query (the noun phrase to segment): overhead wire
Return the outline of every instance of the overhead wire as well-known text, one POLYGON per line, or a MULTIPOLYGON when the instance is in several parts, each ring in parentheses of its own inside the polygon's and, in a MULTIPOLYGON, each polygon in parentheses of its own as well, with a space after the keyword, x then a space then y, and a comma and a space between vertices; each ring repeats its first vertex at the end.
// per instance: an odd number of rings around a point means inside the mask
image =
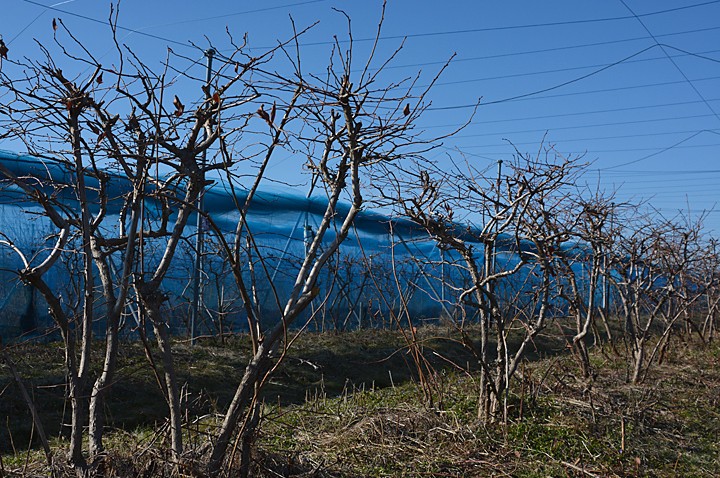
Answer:
MULTIPOLYGON (((572 25, 580 25, 594 23, 602 23, 634 19, 634 15, 627 15, 625 16, 620 16, 590 19, 559 21, 539 23, 474 28, 470 29, 454 30, 431 32, 414 33, 402 35, 394 35, 380 36, 379 40, 399 40, 409 38, 433 37, 449 35, 516 30, 521 29, 554 27, 572 25)), ((713 0, 705 2, 640 14, 643 17, 647 17, 659 15, 716 4, 720 3, 720 0, 713 0)), ((329 45, 335 44, 335 41, 323 41, 321 42, 309 42, 303 43, 303 46, 329 45)), ((362 42, 375 41, 375 37, 353 39, 353 42, 362 42)))
MULTIPOLYGON (((38 15, 34 17, 31 21, 16 34, 10 39, 5 44, 10 45, 21 35, 31 26, 42 16, 44 15, 45 11, 41 11, 38 15)), ((54 4, 51 6, 56 7, 65 4, 73 2, 77 0, 65 0, 54 4)))
MULTIPOLYGON (((479 121, 471 123, 474 125, 503 123, 553 118, 561 118, 594 114, 613 113, 627 111, 632 111, 697 104, 702 102, 698 100, 658 104, 656 105, 644 105, 596 110, 574 112, 572 113, 562 113, 529 117, 521 117, 506 119, 479 121)), ((540 129, 507 132, 514 133, 566 129, 619 125, 632 124, 647 122, 663 121, 677 119, 689 119, 713 116, 710 112, 707 114, 693 115, 646 119, 634 121, 629 121, 598 123, 587 125, 578 125, 566 127, 548 127, 540 129)), ((484 136, 498 134, 495 132, 487 133, 459 134, 454 136, 455 138, 484 136)), ((720 98, 714 98, 707 101, 720 101, 720 98)))
MULTIPOLYGON (((540 96, 545 92, 557 89, 582 80, 622 63, 637 61, 648 61, 651 59, 635 60, 631 59, 654 47, 660 47, 665 55, 672 61, 671 57, 665 49, 670 48, 686 54, 716 62, 720 61, 697 53, 692 53, 676 47, 658 42, 657 38, 681 33, 664 34, 655 36, 645 27, 655 44, 617 62, 605 65, 600 69, 583 76, 546 88, 489 102, 482 103, 484 106, 512 101, 549 98, 592 93, 590 92, 575 92, 540 96)), ((524 25, 514 25, 495 27, 485 29, 457 30, 445 32, 428 32, 409 35, 385 36, 380 39, 406 38, 469 33, 475 31, 488 31, 511 30, 522 28, 533 28, 574 24, 580 25, 585 23, 616 21, 662 14, 682 10, 720 3, 720 0, 716 0, 664 10, 636 15, 631 11, 632 15, 628 16, 558 22, 539 23, 524 25)), ((626 121, 597 125, 571 126, 563 128, 544 128, 552 130, 596 127, 594 126, 648 123, 676 119, 702 118, 712 116, 719 117, 709 102, 718 100, 712 99, 707 100, 696 90, 701 99, 700 101, 671 103, 663 105, 654 105, 609 109, 592 112, 580 112, 563 114, 539 116, 525 119, 536 119, 550 117, 564 117, 588 114, 635 110, 704 102, 712 112, 712 115, 677 116, 673 118, 655 118, 638 121, 626 121)), ((688 146, 682 146, 687 142, 705 131, 714 132, 710 130, 698 130, 682 140, 642 158, 607 168, 597 169, 608 172, 620 172, 614 169, 636 163, 670 150, 688 146)), ((196 48, 191 45, 153 34, 130 28, 118 26, 120 30, 145 36, 187 47, 196 48)), ((107 21, 102 21, 51 6, 43 5, 33 0, 24 0, 25 2, 98 23, 107 24, 107 21)), ((632 87, 611 88, 603 90, 596 90, 597 93, 636 88, 644 88, 652 86, 663 86, 662 82, 654 85, 640 85, 632 87)), ((569 46, 535 50, 531 53, 537 53, 585 47, 579 44, 569 46)), ((644 38, 617 40, 584 45, 594 46, 646 39, 644 38)), ((177 24, 222 18, 226 15, 218 15, 213 17, 175 22, 177 24)), ((532 52, 515 52, 515 53, 492 55, 487 57, 498 57, 527 54, 532 52)), ((693 82, 703 81, 699 79, 691 80, 678 68, 685 81, 694 87, 693 82)), ((507 121, 518 121, 505 119, 483 122, 473 122, 473 124, 496 123, 507 121)), ((318 3, 325 0, 314 0, 305 2, 297 2, 288 6, 299 5, 309 3, 318 3)), ((689 32, 708 31, 719 27, 713 27, 706 29, 699 29, 689 32)), ((456 109, 451 107, 441 108, 432 107, 428 109, 456 109)), ((458 137, 485 136, 483 135, 462 135, 458 137)), ((677 84, 682 82, 665 82, 665 84, 677 84)), ((629 151, 634 149, 625 149, 616 151, 629 151)), ((268 9, 276 9, 283 7, 277 6, 268 9)), ((463 61, 470 61, 473 59, 459 59, 463 61)), ((18 34, 19 35, 27 29, 29 25, 18 34)), ((484 81, 471 79, 466 81, 484 81)), ((356 39, 353 41, 363 41, 363 39, 356 39)), ((525 131, 542 131, 538 129, 525 131)), ((558 71, 567 71, 570 69, 563 69, 558 71)), ((715 51, 701 53, 715 53, 715 51)), ((527 72, 521 76, 528 76, 527 72)), ((584 67, 577 67, 573 69, 579 69, 584 67)), ((489 135, 502 133, 489 133, 489 135)), ((328 44, 334 42, 322 42, 328 44)), ((164 24, 168 26, 173 24, 164 24)), ((546 72, 537 72, 541 74, 546 72)))
MULTIPOLYGON (((425 32, 401 35, 390 35, 377 37, 380 40, 389 40, 409 38, 415 38, 510 30, 577 25, 627 20, 636 18, 632 15, 600 18, 512 25, 432 32, 425 32)), ((267 7, 228 14, 197 18, 157 25, 158 26, 168 26, 224 18, 231 16, 242 15, 328 1, 329 0, 305 0, 305 1, 271 7, 267 7)), ((720 0, 712 0, 704 2, 645 13, 638 15, 642 17, 647 17, 673 13, 678 11, 692 9, 720 3, 720 0)), ((107 24, 107 20, 101 20, 74 12, 58 8, 54 5, 45 5, 35 0, 22 0, 27 3, 101 24, 107 24)), ((118 29, 134 33, 148 37, 191 48, 191 45, 147 32, 118 25, 118 29)), ((301 46, 326 45, 335 45, 335 40, 320 42, 304 42, 301 46)), ((375 37, 353 39, 354 42, 376 41, 375 37)), ((703 31, 705 29, 699 29, 688 32, 703 31)), ((678 33, 667 34, 673 35, 678 33)))
POLYGON ((701 98, 710 111, 712 111, 716 118, 720 121, 720 117, 713 107, 707 102, 702 94, 684 72, 670 54, 669 55, 664 46, 657 39, 652 32, 642 20, 627 4, 624 0, 619 0, 625 7, 641 25, 644 29, 652 38, 655 43, 655 45, 660 46, 661 50, 667 58, 699 97, 701 98))
MULTIPOLYGON (((43 8, 86 20, 95 23, 105 25, 109 24, 108 20, 101 20, 85 15, 51 6, 46 5, 34 0, 22 0, 26 3, 32 4, 43 8)), ((167 42, 173 44, 194 49, 198 49, 187 43, 178 41, 153 34, 130 28, 117 24, 116 29, 137 34, 147 37, 167 42)))
MULTIPOLYGON (((440 81, 433 84, 437 86, 447 86, 470 83, 523 77, 580 70, 594 68, 613 66, 613 63, 598 64, 578 66, 545 70, 518 73, 486 77, 472 78, 468 78, 461 80, 443 82, 440 81)), ((660 57, 645 58, 625 61, 624 64, 640 63, 658 61, 666 59, 665 55, 660 57)), ((702 54, 712 53, 719 53, 720 49, 711 50, 705 51, 700 54, 688 52, 677 55, 675 57, 687 56, 700 57, 709 59, 711 58, 702 56, 702 54)), ((422 89, 430 85, 418 85, 417 88, 422 89)))
MULTIPOLYGON (((695 133, 697 130, 685 130, 681 131, 671 131, 647 133, 637 133, 621 135, 606 136, 586 137, 582 138, 562 139, 553 138, 552 143, 561 143, 563 144, 573 142, 581 142, 601 141, 615 139, 638 138, 644 137, 665 136, 691 133, 695 133)), ((513 145, 519 146, 522 145, 537 144, 537 142, 513 142, 513 145)), ((507 145, 506 144, 493 144, 478 146, 481 147, 497 147, 507 145)), ((493 134, 494 137, 497 134, 493 134)))
MULTIPOLYGON (((325 2, 330 0, 306 0, 304 1, 270 7, 266 7, 250 10, 226 14, 200 18, 195 18, 181 21, 143 27, 145 29, 172 26, 182 24, 191 23, 235 16, 257 13, 310 4, 325 2)), ((35 0, 23 0, 24 2, 67 15, 104 25, 108 25, 108 20, 101 20, 85 15, 79 13, 57 8, 58 5, 69 3, 68 1, 61 2, 53 5, 45 5, 35 0)), ((164 41, 168 43, 193 49, 198 49, 189 42, 182 42, 156 34, 146 32, 141 29, 137 29, 126 27, 118 24, 116 28, 122 31, 158 40, 164 41)), ((32 23, 40 16, 38 16, 32 23)))
POLYGON ((602 168, 598 168, 599 171, 616 169, 622 167, 638 163, 645 160, 658 155, 666 152, 670 150, 682 147, 681 145, 703 133, 720 134, 713 130, 704 129, 694 133, 687 137, 669 146, 662 148, 656 152, 647 155, 637 159, 608 167, 602 168))
MULTIPOLYGON (((569 50, 611 45, 651 39, 650 35, 637 37, 580 44, 574 44, 540 49, 520 51, 463 58, 464 57, 457 57, 453 60, 453 64, 467 62, 512 57, 518 56, 569 50)), ((674 32, 656 35, 656 37, 660 38, 698 33, 702 33, 710 31, 720 30, 720 26, 710 27, 688 30, 674 32)), ((446 59, 438 61, 434 61, 402 64, 403 65, 388 65, 383 68, 390 69, 413 68, 422 66, 443 65, 448 61, 446 59)))
MULTIPOLYGON (((569 150, 559 149, 563 154, 576 155, 591 153, 621 153, 630 152, 653 151, 658 151, 647 157, 651 157, 671 149, 690 149, 715 147, 720 146, 720 143, 716 143, 680 146, 704 131, 705 133, 707 130, 696 132, 696 133, 669 147, 633 147, 613 149, 596 149, 574 150, 569 150)), ((491 152, 483 152, 483 154, 490 155, 502 155, 508 153, 503 151, 493 151, 491 152)), ((463 150, 489 147, 491 146, 465 146, 463 150)), ((628 163, 638 162, 638 159, 628 163)), ((617 165, 612 168, 618 167, 622 165, 617 165)), ((535 145, 538 143, 530 143, 535 145)))
MULTIPOLYGON (((631 59, 636 57, 648 51, 658 47, 662 48, 662 44, 658 43, 642 49, 632 54, 598 69, 586 74, 551 86, 526 93, 486 102, 480 102, 479 106, 485 106, 503 103, 533 96, 550 91, 561 88, 599 74, 609 69, 626 62, 631 59)), ((479 105, 477 103, 457 105, 442 107, 428 107, 427 110, 450 110, 474 108, 479 105)))

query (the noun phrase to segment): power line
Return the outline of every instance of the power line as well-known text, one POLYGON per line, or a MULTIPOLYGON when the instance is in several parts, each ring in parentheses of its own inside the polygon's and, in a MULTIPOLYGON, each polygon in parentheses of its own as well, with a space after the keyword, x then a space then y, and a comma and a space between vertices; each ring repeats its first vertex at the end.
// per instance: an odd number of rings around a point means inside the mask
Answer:
MULTIPOLYGON (((236 12, 228 14, 189 20, 153 26, 143 27, 146 28, 152 28, 158 26, 169 26, 186 23, 191 23, 208 20, 274 10, 303 5, 328 1, 329 0, 307 0, 305 1, 271 7, 262 8, 240 12, 236 12)), ((23 0, 24 2, 67 15, 104 25, 110 24, 107 20, 101 20, 85 15, 58 8, 54 5, 46 5, 34 0, 23 0)), ((190 44, 140 30, 117 25, 116 29, 167 42, 173 44, 197 50, 198 48, 190 44)), ((68 2, 62 2, 57 5, 68 2)))
MULTIPOLYGON (((645 52, 660 46, 660 44, 655 44, 643 49, 624 58, 589 73, 561 83, 552 86, 527 93, 513 96, 497 100, 481 103, 481 106, 485 106, 507 102, 532 96, 557 89, 583 80, 598 74, 613 67, 623 63, 645 52)), ((477 104, 470 104, 468 105, 459 105, 444 107, 429 107, 428 110, 451 110, 458 109, 475 108, 477 104)))
MULTIPOLYGON (((683 170, 642 170, 620 171, 608 171, 604 172, 604 176, 609 176, 616 175, 624 177, 631 175, 636 175, 645 177, 650 176, 661 176, 659 177, 673 176, 672 180, 676 180, 677 176, 688 175, 695 175, 699 174, 703 175, 720 174, 720 170, 715 169, 695 170, 690 170, 687 169, 683 170)), ((650 179, 642 181, 663 181, 661 180, 655 180, 650 179)))
MULTIPOLYGON (((636 106, 596 110, 567 113, 519 118, 492 120, 473 122, 472 125, 489 124, 493 124, 507 122, 513 122, 563 117, 580 116, 591 114, 612 113, 616 112, 642 110, 667 107, 688 105, 702 103, 700 100, 691 100, 693 101, 677 102, 660 104, 636 106)), ((688 119, 712 116, 712 114, 677 116, 658 119, 648 119, 636 121, 595 124, 584 126, 577 126, 581 128, 586 127, 608 126, 612 125, 631 124, 639 122, 643 122, 660 121, 676 119, 688 119)), ((453 137, 473 137, 490 135, 499 133, 481 133, 477 134, 457 135, 453 137)), ((575 127, 569 127, 565 128, 544 128, 541 130, 566 129, 571 129, 575 127)), ((714 98, 707 101, 720 101, 720 98, 714 98)), ((518 132, 529 132, 538 130, 515 131, 518 132)))
MULTIPOLYGON (((589 43, 523 51, 489 55, 464 58, 460 57, 453 60, 453 64, 458 63, 518 56, 567 50, 578 49, 616 44, 651 39, 650 35, 637 37, 589 43)), ((448 61, 446 59, 441 61, 424 62, 399 65, 388 65, 383 69, 396 69, 422 66, 443 65, 448 61)), ((720 27, 715 27, 710 27, 662 34, 656 35, 657 38, 683 35, 718 30, 720 27)))
POLYGON ((692 119, 712 117, 712 114, 704 114, 702 115, 692 115, 676 117, 677 116, 663 118, 645 119, 641 120, 614 122, 600 123, 596 124, 580 125, 561 127, 542 128, 534 129, 475 134, 463 135, 457 135, 453 138, 483 137, 484 136, 508 136, 514 134, 539 133, 559 131, 564 130, 581 129, 611 126, 618 126, 649 123, 668 121, 674 121, 686 119, 692 119))
MULTIPOLYGON (((671 81, 667 82, 649 83, 648 84, 609 88, 583 91, 577 92, 562 93, 550 95, 539 96, 518 100, 519 101, 524 101, 545 99, 592 94, 614 92, 627 90, 647 88, 674 85, 684 83, 684 81, 671 81)), ((712 77, 699 78, 692 80, 696 82, 715 80, 720 79, 720 76, 714 76, 712 77)))
MULTIPOLYGON (((643 151, 655 151, 643 157, 617 165, 601 168, 593 169, 589 171, 602 172, 637 163, 663 153, 672 149, 689 149, 715 147, 720 146, 720 143, 680 146, 684 143, 704 132, 716 132, 708 130, 701 130, 682 140, 667 147, 661 148, 631 148, 598 150, 572 151, 562 151, 563 154, 583 155, 589 153, 619 153, 643 151)), ((507 154, 507 152, 485 152, 481 154, 473 153, 466 150, 473 146, 457 147, 442 146, 444 149, 461 153, 462 154, 494 161, 495 159, 487 155, 501 156, 507 154)))
MULTIPOLYGON (((552 22, 502 26, 433 32, 429 32, 401 35, 380 36, 379 40, 395 40, 409 38, 434 37, 441 36, 474 33, 503 31, 534 28, 555 27, 569 25, 577 25, 595 23, 601 23, 634 19, 633 15, 608 17, 603 18, 575 20, 552 22)), ((643 17, 647 17, 675 12, 720 3, 720 0, 713 0, 700 3, 640 14, 643 17)), ((304 43, 303 46, 309 46, 328 45, 335 44, 334 40, 319 42, 304 43)), ((362 42, 375 41, 375 37, 367 37, 369 38, 353 39, 353 42, 362 42)))
MULTIPOLYGON (((436 82, 435 86, 444 86, 503 79, 524 77, 545 74, 565 72, 592 68, 605 67, 613 65, 614 64, 599 64, 579 66, 565 68, 545 70, 531 72, 527 72, 489 77, 475 78, 444 82, 436 82)), ((624 61, 624 64, 638 63, 662 60, 667 58, 663 56, 624 61)), ((697 57, 708 58, 710 57, 703 57, 702 54, 715 53, 720 52, 718 49, 701 52, 701 54, 687 52, 676 55, 677 57, 684 56, 692 56, 697 57)), ((417 89, 424 89, 430 85, 417 85, 417 89)))
MULTIPOLYGON (((7 42, 7 46, 8 45, 12 44, 14 40, 15 40, 40 18, 46 11, 42 11, 32 20, 14 36, 7 42)), ((65 0, 52 5, 53 7, 69 3, 76 1, 77 0, 65 0)))
POLYGON ((652 38, 656 45, 660 46, 661 50, 667 58, 699 97, 701 98, 709 110, 713 112, 713 113, 720 122, 720 117, 701 93, 690 80, 684 72, 675 61, 668 53, 662 44, 661 44, 642 20, 627 4, 624 0, 619 0, 625 7, 641 25, 644 29, 652 38))
MULTIPOLYGON (((668 147, 648 147, 609 149, 591 149, 572 151, 567 151, 560 148, 555 148, 560 152, 566 154, 609 153, 642 152, 640 151, 654 151, 654 153, 650 154, 645 157, 621 164, 606 168, 599 168, 600 171, 607 169, 611 169, 638 162, 653 156, 655 156, 671 149, 690 149, 715 147, 720 146, 720 143, 716 143, 680 146, 682 144, 697 136, 703 132, 707 132, 707 130, 702 130, 668 147)), ((478 145, 474 146, 465 146, 461 147, 462 150, 491 147, 493 145, 478 145)), ((483 152, 485 155, 501 155, 506 153, 501 151, 483 152)), ((538 143, 529 143, 533 145, 538 143)))
POLYGON ((616 165, 604 168, 598 168, 599 171, 616 169, 622 167, 634 164, 646 160, 650 158, 666 152, 670 150, 683 147, 681 145, 699 135, 704 132, 710 133, 717 134, 714 130, 700 130, 685 138, 667 147, 660 149, 660 150, 637 159, 616 165))
MULTIPOLYGON (((65 10, 52 6, 44 5, 34 0, 23 0, 23 1, 43 8, 86 20, 95 23, 105 25, 109 25, 108 20, 99 20, 92 17, 65 10)), ((118 30, 134 33, 151 38, 168 42, 177 45, 194 49, 198 49, 187 43, 185 43, 162 37, 161 36, 144 32, 119 25, 116 25, 118 30)))
MULTIPOLYGON (((691 184, 693 193, 700 191, 700 187, 714 187, 713 191, 717 191, 718 180, 720 179, 717 175, 708 178, 704 177, 701 178, 693 176, 680 179, 667 177, 669 179, 644 180, 637 178, 629 178, 625 176, 611 176, 603 174, 601 177, 607 180, 611 180, 615 182, 623 182, 632 186, 637 190, 641 190, 650 189, 671 192, 675 189, 679 189, 683 192, 688 192, 687 186, 691 184)), ((593 169, 590 173, 598 171, 593 169)))
MULTIPOLYGON (((645 137, 663 136, 692 133, 694 133, 698 130, 686 130, 682 131, 659 132, 651 133, 646 133, 640 134, 636 133, 632 134, 608 136, 592 137, 569 139, 552 139, 551 143, 558 144, 563 144, 571 142, 578 142, 582 141, 585 142, 606 140, 615 139, 638 138, 645 137)), ((508 143, 502 144, 494 144, 478 146, 479 147, 499 147, 504 146, 508 143)), ((520 145, 537 144, 537 142, 513 142, 513 145, 520 145)), ((712 130, 716 132, 719 130, 712 130)))
MULTIPOLYGON (((549 127, 521 130, 465 134, 455 134, 453 138, 479 137, 550 131, 624 125, 705 118, 715 116, 711 114, 698 114, 696 115, 689 115, 654 118, 616 122, 611 122, 569 126, 549 127)), ((701 99, 688 101, 607 109, 525 117, 520 117, 479 121, 472 121, 471 126, 497 123, 530 121, 539 119, 560 118, 566 117, 640 110, 697 104, 702 103, 701 99)), ((450 123, 446 124, 417 126, 422 129, 453 128, 460 126, 465 123, 450 123)), ((546 96, 541 98, 567 96, 586 93, 585 92, 546 96)), ((607 91, 613 91, 625 88, 607 89, 607 91)), ((720 101, 719 97, 707 101, 720 101)), ((647 86, 657 86, 663 84, 655 84, 647 86)), ((705 78, 709 80, 717 78, 705 78)), ((626 87, 629 89, 638 87, 626 87)), ((600 93, 604 90, 596 90, 600 93)))
POLYGON ((219 19, 264 12, 283 9, 317 3, 324 3, 330 0, 307 0, 294 3, 279 5, 272 7, 267 7, 224 14, 185 20, 149 26, 144 28, 166 27, 184 24, 200 22, 219 19))

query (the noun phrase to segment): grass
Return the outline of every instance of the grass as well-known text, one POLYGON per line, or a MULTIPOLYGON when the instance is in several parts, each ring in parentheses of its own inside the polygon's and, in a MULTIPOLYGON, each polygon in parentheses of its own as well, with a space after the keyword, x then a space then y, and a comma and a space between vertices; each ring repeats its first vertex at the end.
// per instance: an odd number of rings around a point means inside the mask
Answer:
MULTIPOLYGON (((676 341, 663 362, 651 370, 645 385, 626 384, 626 360, 596 347, 591 360, 598 374, 592 384, 576 376, 577 367, 570 355, 559 353, 565 346, 547 338, 534 358, 523 365, 508 395, 509 413, 507 426, 480 423, 477 419, 477 374, 462 372, 436 355, 444 355, 456 364, 472 364, 472 357, 450 338, 450 331, 439 326, 419 329, 426 356, 434 361, 439 406, 428 407, 415 381, 401 334, 391 331, 359 331, 342 334, 308 334, 298 341, 265 391, 264 416, 254 450, 254 476, 311 476, 344 477, 377 476, 502 476, 533 477, 562 476, 720 476, 720 346, 676 341)), ((128 344, 123 348, 120 370, 107 407, 109 456, 103 472, 108 476, 153 475, 167 459, 164 429, 165 404, 138 344, 128 344)), ((228 403, 249 355, 247 339, 239 336, 222 346, 208 339, 193 347, 177 343, 176 364, 185 385, 189 448, 202 449, 216 416, 228 403)), ((30 385, 55 449, 64 446, 59 425, 63 416, 62 352, 57 344, 15 346, 10 352, 30 385)), ((0 368, 0 418, 3 473, 16 476, 45 475, 44 457, 30 441, 31 420, 6 371, 0 368)))

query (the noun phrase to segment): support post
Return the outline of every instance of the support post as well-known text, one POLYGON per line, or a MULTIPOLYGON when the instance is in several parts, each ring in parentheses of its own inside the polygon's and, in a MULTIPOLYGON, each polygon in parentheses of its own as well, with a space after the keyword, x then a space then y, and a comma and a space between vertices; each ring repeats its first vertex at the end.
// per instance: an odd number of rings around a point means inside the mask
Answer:
MULTIPOLYGON (((204 226, 202 214, 204 210, 204 185, 198 197, 197 204, 196 239, 195 248, 195 257, 192 289, 193 293, 191 310, 190 325, 190 342, 191 346, 195 344, 195 330, 200 317, 201 299, 201 290, 200 283, 203 264, 202 260, 204 240, 204 226)), ((215 52, 211 47, 204 52, 207 59, 206 80, 206 85, 209 90, 212 74, 212 63, 215 52)), ((202 152, 202 170, 205 171, 206 161, 206 151, 202 152)), ((206 140, 208 133, 206 128, 203 135, 206 140)))
MULTIPOLYGON (((486 272, 487 276, 494 274, 496 270, 496 250, 497 246, 496 244, 497 240, 499 223, 498 219, 499 213, 499 206, 501 195, 500 186, 501 188, 501 182, 502 166, 503 160, 498 160, 497 169, 497 178, 496 182, 497 194, 496 200, 494 206, 494 215, 493 219, 494 223, 493 239, 490 245, 488 252, 490 255, 489 261, 485 262, 489 264, 488 270, 486 272)), ((487 286, 490 293, 492 290, 492 283, 488 282, 487 286)))

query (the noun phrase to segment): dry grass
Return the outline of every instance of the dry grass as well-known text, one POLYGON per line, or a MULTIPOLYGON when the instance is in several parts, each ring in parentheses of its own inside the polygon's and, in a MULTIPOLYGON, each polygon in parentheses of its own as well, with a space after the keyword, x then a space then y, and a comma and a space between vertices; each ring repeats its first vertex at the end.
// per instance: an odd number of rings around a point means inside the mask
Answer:
MULTIPOLYGON (((507 425, 479 423, 476 417, 477 387, 475 372, 462 373, 442 360, 436 360, 439 406, 428 407, 412 378, 401 338, 396 332, 363 332, 340 335, 311 335, 299 341, 269 389, 253 456, 253 477, 280 477, 444 476, 449 477, 511 476, 516 477, 579 476, 621 477, 636 476, 720 476, 720 346, 676 340, 663 363, 652 369, 644 385, 627 385, 625 359, 595 348, 592 359, 597 375, 591 383, 578 378, 572 357, 562 354, 525 363, 507 398, 510 412, 507 425)), ((116 385, 122 393, 135 395, 124 402, 127 410, 108 409, 116 429, 108 435, 108 453, 94 468, 97 476, 202 476, 200 465, 208 453, 209 432, 242 366, 247 347, 239 339, 224 347, 208 342, 194 349, 178 347, 178 364, 187 381, 188 399, 187 452, 183 468, 169 462, 162 405, 138 409, 133 405, 158 396, 150 376, 130 347, 123 358, 124 381, 116 385), (126 423, 139 410, 146 415, 144 419, 126 423)), ((3 454, 0 476, 48 476, 50 472, 43 455, 15 433, 15 449, 3 454)), ((428 356, 443 352, 456 363, 468 363, 468 356, 448 340, 449 331, 436 328, 421 331, 428 356)), ((46 377, 33 363, 32 354, 57 354, 53 345, 30 347, 31 354, 19 362, 35 387, 58 379, 50 366, 46 377)), ((54 438, 55 476, 72 476, 62 462, 63 438, 54 438)), ((14 398, 13 384, 5 384, 0 409, 21 411, 14 398)), ((40 400, 47 420, 60 416, 57 397, 40 400)), ((51 392, 36 388, 36 399, 51 392)))

